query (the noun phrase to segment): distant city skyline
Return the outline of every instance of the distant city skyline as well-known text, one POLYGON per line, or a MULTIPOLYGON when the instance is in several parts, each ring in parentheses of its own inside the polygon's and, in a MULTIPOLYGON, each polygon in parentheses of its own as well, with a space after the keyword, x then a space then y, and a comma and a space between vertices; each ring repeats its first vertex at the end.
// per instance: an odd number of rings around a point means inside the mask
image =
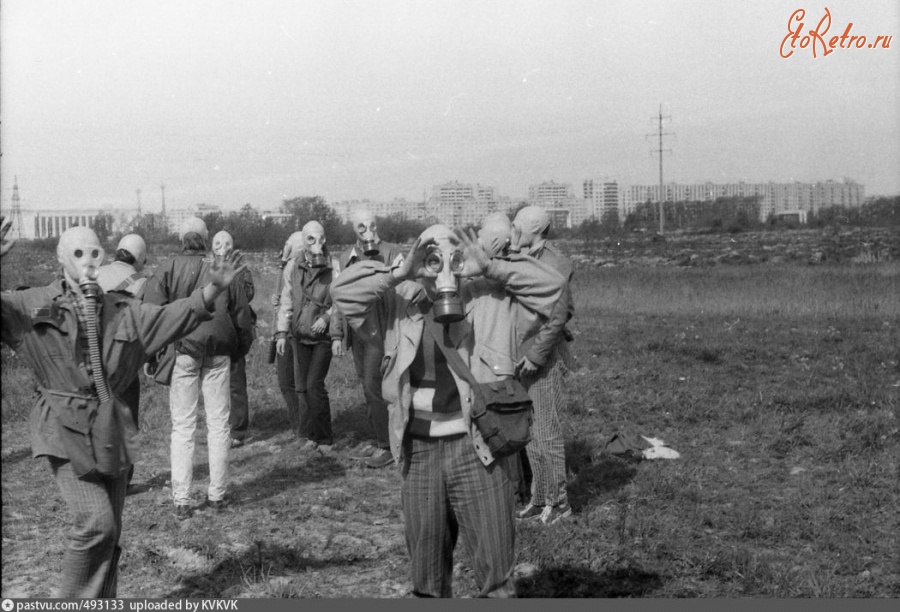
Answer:
POLYGON ((275 0, 246 3, 90 0, 6 0, 0 6, 0 209, 8 212, 15 176, 23 209, 137 206, 137 189, 145 212, 159 212, 164 184, 166 207, 181 208, 204 202, 232 210, 248 202, 260 209, 276 208, 285 198, 319 195, 328 201, 422 199, 434 185, 454 181, 490 185, 513 200, 526 199, 530 185, 550 181, 570 184, 580 193, 583 180, 611 178, 627 185, 658 182, 657 131, 660 104, 665 120, 665 183, 804 182, 850 179, 866 186, 867 196, 900 195, 900 38, 887 47, 835 48, 825 57, 823 46, 798 47, 786 58, 793 12, 803 7, 807 32, 829 11, 832 35, 840 35, 850 22, 856 35, 896 37, 900 32, 900 5, 894 0, 838 0, 793 6, 774 0, 756 2, 535 0, 408 2, 394 0, 305 3, 275 0))
MULTIPOLYGON (((527 200, 515 200, 499 193, 490 185, 464 184, 456 181, 433 186, 430 197, 418 202, 398 198, 389 201, 349 200, 327 203, 346 224, 357 206, 364 205, 377 217, 396 217, 416 221, 431 219, 452 227, 478 226, 487 215, 498 212, 512 213, 520 203, 541 206, 549 213, 554 227, 576 227, 589 220, 624 223, 630 214, 638 212, 641 204, 659 202, 660 184, 620 184, 614 181, 584 181, 583 196, 577 196, 570 184, 550 181, 530 186, 527 200)), ((847 209, 860 208, 866 201, 865 186, 852 181, 826 181, 814 183, 681 183, 671 182, 663 185, 666 205, 689 204, 689 210, 727 198, 734 209, 757 217, 757 221, 765 221, 771 217, 792 217, 805 224, 808 216, 836 206, 847 209)), ((141 205, 113 210, 100 208, 21 210, 16 213, 13 203, 12 232, 17 239, 47 238, 57 236, 71 226, 95 224, 99 218, 109 215, 115 232, 128 234, 141 214, 147 214, 141 205)), ((175 233, 187 217, 236 212, 237 208, 228 209, 214 204, 200 203, 186 207, 168 208, 163 216, 171 232, 175 233)), ((267 209, 251 206, 260 216, 288 219, 292 216, 275 208, 267 209)))

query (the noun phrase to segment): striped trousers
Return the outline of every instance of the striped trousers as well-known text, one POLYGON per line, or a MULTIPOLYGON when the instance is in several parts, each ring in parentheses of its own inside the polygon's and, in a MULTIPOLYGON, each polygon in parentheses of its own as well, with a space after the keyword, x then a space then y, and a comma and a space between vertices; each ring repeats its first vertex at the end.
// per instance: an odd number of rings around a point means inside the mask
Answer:
POLYGON ((554 348, 547 362, 534 377, 527 377, 522 380, 534 404, 534 410, 531 439, 526 448, 527 458, 532 472, 531 495, 531 503, 536 506, 554 506, 566 501, 567 494, 566 488, 565 451, 560 414, 564 406, 563 387, 563 379, 566 369, 558 348, 554 348))
POLYGON ((414 595, 421 597, 452 597, 453 552, 460 533, 471 560, 480 597, 515 597, 515 587, 512 579, 515 535, 513 485, 506 471, 506 458, 486 467, 480 460, 467 433, 443 438, 420 438, 408 436, 404 442, 405 458, 401 491, 406 537, 414 595))
POLYGON ((117 568, 121 550, 118 544, 122 526, 122 520, 127 484, 127 472, 116 478, 103 477, 97 480, 83 480, 76 477, 69 461, 50 456, 50 465, 73 522, 61 573, 61 583, 54 596, 67 599, 90 598, 115 598, 117 589, 117 568))

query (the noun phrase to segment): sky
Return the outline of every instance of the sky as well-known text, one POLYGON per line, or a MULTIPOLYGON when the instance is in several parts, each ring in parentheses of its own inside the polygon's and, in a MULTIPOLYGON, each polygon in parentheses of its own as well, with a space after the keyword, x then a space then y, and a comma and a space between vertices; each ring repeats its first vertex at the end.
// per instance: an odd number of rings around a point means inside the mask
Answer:
POLYGON ((23 209, 135 207, 139 196, 144 212, 159 211, 164 192, 167 209, 206 203, 233 209, 248 203, 261 210, 276 209, 284 199, 318 194, 329 202, 356 199, 420 201, 435 185, 451 181, 495 186, 499 195, 523 200, 530 186, 549 180, 570 184, 580 197, 584 179, 612 179, 623 183, 656 184, 659 180, 659 114, 663 114, 664 181, 775 182, 853 179, 865 185, 867 195, 900 195, 900 3, 895 1, 593 0, 375 0, 312 2, 282 0, 4 0, 0 5, 0 207, 8 212, 15 178, 23 209), (801 34, 818 27, 828 9, 831 18, 825 41, 851 27, 850 36, 893 36, 889 47, 818 49, 783 46, 795 10, 805 10, 801 34))

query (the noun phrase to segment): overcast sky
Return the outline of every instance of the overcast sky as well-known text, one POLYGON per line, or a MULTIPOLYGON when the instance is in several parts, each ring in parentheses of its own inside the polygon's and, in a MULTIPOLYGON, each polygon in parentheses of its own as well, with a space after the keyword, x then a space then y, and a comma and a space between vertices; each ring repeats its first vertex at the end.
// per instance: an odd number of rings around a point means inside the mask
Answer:
POLYGON ((140 189, 144 211, 159 210, 163 183, 167 207, 180 208, 201 202, 233 208, 248 202, 261 209, 277 208, 284 198, 317 194, 332 202, 349 199, 421 199, 436 184, 453 180, 495 186, 501 195, 524 199, 529 185, 551 180, 570 183, 580 197, 585 178, 613 178, 625 183, 657 183, 656 132, 660 103, 665 116, 665 181, 815 181, 848 177, 863 183, 869 195, 900 194, 900 4, 895 0, 765 1, 530 0, 378 0, 303 2, 292 0, 4 0, 0 6, 0 205, 8 211, 16 175, 23 208, 134 207, 140 189), (806 9, 805 32, 822 20, 827 6, 832 16, 828 39, 852 25, 851 35, 894 36, 890 48, 837 49, 826 57, 798 47, 788 59, 779 56, 792 12, 806 9))

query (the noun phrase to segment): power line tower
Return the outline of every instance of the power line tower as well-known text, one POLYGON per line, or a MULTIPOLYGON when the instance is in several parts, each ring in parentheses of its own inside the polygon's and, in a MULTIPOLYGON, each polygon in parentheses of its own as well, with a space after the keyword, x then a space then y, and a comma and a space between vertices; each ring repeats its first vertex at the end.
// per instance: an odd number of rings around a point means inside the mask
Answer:
POLYGON ((137 216, 140 217, 142 213, 141 194, 141 189, 139 188, 134 191, 136 191, 137 205, 137 216))
POLYGON ((12 238, 18 240, 22 238, 22 225, 23 225, 18 187, 17 182, 17 176, 15 176, 12 197, 12 238))
POLYGON ((671 152, 671 149, 663 149, 663 137, 675 134, 663 131, 663 119, 671 119, 671 117, 662 115, 662 104, 660 104, 660 108, 658 116, 658 129, 656 133, 646 135, 649 136, 658 136, 658 148, 655 152, 659 158, 659 233, 661 236, 664 232, 664 205, 665 197, 663 177, 663 154, 666 152, 671 152))

